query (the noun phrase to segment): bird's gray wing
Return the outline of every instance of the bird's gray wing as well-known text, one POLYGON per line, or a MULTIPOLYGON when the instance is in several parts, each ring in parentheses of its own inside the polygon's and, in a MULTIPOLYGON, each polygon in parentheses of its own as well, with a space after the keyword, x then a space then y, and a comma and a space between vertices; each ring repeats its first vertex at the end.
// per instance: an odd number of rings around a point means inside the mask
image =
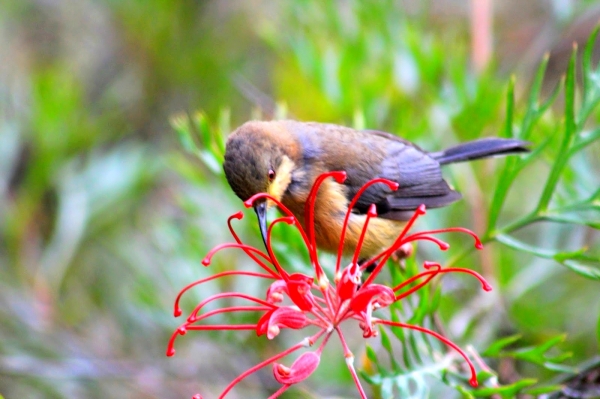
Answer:
POLYGON ((460 194, 449 187, 442 177, 439 163, 426 152, 410 142, 388 133, 376 131, 363 131, 385 142, 386 155, 380 162, 377 176, 373 175, 373 165, 366 165, 356 161, 356 166, 348 170, 348 178, 345 183, 348 189, 347 196, 350 201, 354 197, 362 185, 373 178, 380 177, 394 181, 399 184, 398 190, 393 191, 383 184, 376 184, 370 187, 359 199, 354 209, 356 213, 366 213, 371 204, 376 204, 379 217, 395 220, 407 220, 415 209, 422 204, 429 208, 441 207, 456 201, 461 198, 460 194))

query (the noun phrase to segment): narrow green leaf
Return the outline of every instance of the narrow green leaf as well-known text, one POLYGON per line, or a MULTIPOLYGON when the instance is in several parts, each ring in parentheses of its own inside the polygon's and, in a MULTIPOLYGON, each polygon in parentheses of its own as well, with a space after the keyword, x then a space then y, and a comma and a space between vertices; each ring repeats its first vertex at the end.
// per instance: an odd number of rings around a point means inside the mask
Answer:
POLYGON ((600 316, 599 314, 597 325, 597 329, 596 333, 597 337, 598 345, 600 348, 600 316))
POLYGON ((600 25, 596 25, 596 26, 590 35, 588 40, 586 43, 582 60, 583 78, 583 84, 584 92, 588 93, 591 89, 589 86, 589 78, 588 74, 593 72, 592 58, 596 39, 599 33, 600 25))
POLYGON ((516 79, 513 74, 510 79, 508 84, 506 101, 507 101, 506 109, 506 113, 505 124, 503 132, 504 132, 504 137, 514 137, 513 132, 514 107, 515 100, 514 97, 514 90, 516 79))
POLYGON ((518 334, 502 338, 494 342, 484 351, 480 354, 485 357, 494 357, 499 355, 501 350, 508 346, 517 341, 521 338, 521 334, 518 334))
POLYGON ((511 248, 533 254, 539 257, 549 259, 553 259, 557 252, 539 248, 522 242, 522 241, 516 239, 511 236, 503 234, 499 234, 494 238, 498 241, 511 248))
POLYGON ((504 398, 514 398, 524 389, 533 385, 537 383, 537 379, 522 379, 512 384, 503 386, 495 387, 483 388, 477 389, 471 392, 477 397, 489 397, 495 395, 500 395, 504 398))
POLYGON ((214 154, 208 151, 200 151, 199 156, 204 163, 214 174, 219 175, 223 173, 221 165, 222 164, 222 160, 216 158, 214 154))
POLYGON ((576 132, 575 109, 576 66, 577 47, 575 44, 573 50, 570 60, 565 79, 565 116, 563 137, 562 142, 558 151, 558 157, 555 161, 552 168, 545 185, 536 209, 538 214, 546 211, 561 175, 564 168, 568 160, 568 152, 576 132))
POLYGON ((559 360, 570 357, 570 354, 566 356, 562 354, 553 358, 545 355, 549 350, 565 340, 566 335, 562 334, 554 337, 536 346, 527 348, 524 348, 514 351, 504 353, 517 359, 523 360, 542 366, 549 368, 557 365, 552 363, 554 359, 559 360))
POLYGON ((458 385, 454 388, 462 395, 460 396, 464 399, 475 399, 475 396, 466 388, 460 385, 458 385))
POLYGON ((545 53, 539 66, 532 85, 530 89, 530 92, 528 100, 528 109, 534 110, 538 110, 538 105, 539 97, 545 73, 549 59, 549 53, 545 53))
MULTIPOLYGON (((550 95, 542 104, 538 109, 536 113, 537 118, 541 117, 555 101, 564 85, 564 78, 562 78, 555 87, 550 95)), ((521 137, 525 140, 528 136, 528 134, 521 137)), ((528 132, 531 130, 529 128, 528 132)))
POLYGON ((596 229, 600 229, 600 220, 596 221, 590 219, 584 215, 579 215, 575 213, 571 214, 548 215, 544 219, 558 223, 577 224, 591 227, 596 229))
POLYGON ((560 263, 574 272, 582 276, 592 280, 600 281, 600 269, 590 266, 584 264, 573 259, 564 261, 560 263))
POLYGON ((490 371, 483 370, 477 373, 477 379, 479 383, 486 382, 490 379, 492 383, 497 383, 498 378, 496 374, 490 371))
POLYGON ((387 352, 390 358, 390 361, 392 365, 392 369, 396 372, 401 369, 399 365, 395 358, 393 349, 391 341, 387 332, 381 325, 379 330, 382 346, 387 352))
POLYGON ((378 358, 375 350, 369 345, 367 345, 365 349, 366 355, 368 360, 374 364, 374 365, 378 365, 378 358))
POLYGON ((586 133, 579 136, 579 138, 571 148, 569 152, 569 156, 573 156, 576 153, 580 151, 587 146, 595 142, 600 139, 600 128, 598 128, 586 133))
POLYGON ((442 293, 441 289, 435 289, 431 300, 429 305, 428 314, 433 314, 438 309, 441 302, 442 297, 442 293))
MULTIPOLYGON (((505 162, 504 168, 498 179, 496 188, 488 216, 488 228, 486 232, 486 236, 492 235, 492 231, 496 229, 498 219, 511 184, 514 178, 512 171, 515 167, 518 160, 516 157, 509 157, 505 162)), ((513 127, 514 111, 514 95, 515 77, 512 75, 507 89, 506 100, 506 110, 505 125, 503 131, 504 137, 514 137, 513 127)))
POLYGON ((548 385, 544 386, 525 389, 524 392, 529 395, 531 395, 537 397, 540 395, 545 394, 556 392, 561 390, 565 387, 562 385, 548 385))
POLYGON ((207 148, 209 147, 212 140, 212 134, 207 118, 203 112, 196 112, 192 118, 194 125, 198 132, 200 136, 202 147, 207 148))
POLYGON ((362 379, 364 379, 368 384, 377 386, 381 384, 382 379, 380 375, 371 375, 367 373, 363 370, 358 370, 358 373, 362 379))
POLYGON ((568 148, 568 145, 575 132, 576 125, 575 114, 575 100, 576 78, 577 43, 574 43, 572 52, 566 74, 565 81, 565 137, 563 143, 563 149, 568 148))
POLYGON ((192 137, 191 131, 191 127, 189 119, 186 114, 183 114, 172 117, 170 121, 171 126, 175 131, 177 135, 179 140, 185 151, 196 154, 198 150, 198 148, 192 137))
MULTIPOLYGON (((541 365, 548 370, 560 373, 567 373, 574 374, 576 373, 578 369, 567 365, 555 363, 556 362, 545 362, 541 365)), ((568 353, 568 358, 572 357, 572 353, 568 353)))
POLYGON ((407 334, 407 338, 411 348, 411 352, 413 356, 418 364, 423 364, 423 360, 421 356, 421 352, 420 348, 418 344, 418 339, 421 337, 417 337, 417 333, 412 331, 407 334))
POLYGON ((225 156, 225 142, 227 141, 227 137, 231 131, 231 109, 227 108, 222 108, 219 113, 219 131, 215 134, 213 136, 214 141, 221 156, 225 156))

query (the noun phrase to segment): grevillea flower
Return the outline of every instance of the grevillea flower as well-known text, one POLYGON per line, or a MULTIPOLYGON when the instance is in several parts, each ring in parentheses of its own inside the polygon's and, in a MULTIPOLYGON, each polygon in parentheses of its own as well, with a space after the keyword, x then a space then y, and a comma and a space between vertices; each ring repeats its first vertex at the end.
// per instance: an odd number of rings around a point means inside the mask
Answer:
POLYGON ((219 398, 223 398, 244 378, 262 368, 272 365, 274 378, 283 386, 269 397, 276 398, 291 386, 308 378, 318 367, 323 349, 331 337, 335 335, 340 339, 347 365, 361 398, 366 396, 354 367, 354 357, 340 328, 343 322, 354 322, 361 329, 364 339, 378 336, 378 326, 399 327, 418 331, 435 337, 460 354, 468 365, 471 374, 470 385, 478 386, 474 366, 464 351, 451 341, 436 332, 423 327, 377 317, 378 311, 422 288, 436 276, 446 273, 467 273, 477 278, 486 292, 492 288, 477 272, 462 268, 442 268, 439 263, 425 262, 422 272, 393 287, 374 283, 389 258, 399 251, 410 252, 410 244, 420 240, 434 242, 444 251, 450 246, 435 236, 440 233, 457 232, 469 234, 474 238, 476 248, 481 249, 481 242, 473 232, 463 228, 449 228, 408 234, 418 217, 425 214, 425 205, 420 205, 393 244, 376 256, 359 265, 358 258, 369 220, 376 216, 375 205, 370 206, 359 242, 349 265, 341 269, 344 235, 353 205, 367 188, 374 184, 385 184, 393 190, 398 188, 397 183, 383 179, 375 179, 364 185, 350 204, 340 241, 332 284, 318 259, 313 223, 315 198, 320 185, 326 178, 333 178, 341 184, 346 178, 345 172, 329 172, 318 177, 307 199, 305 230, 288 208, 266 193, 257 194, 243 204, 250 208, 257 199, 269 199, 277 205, 284 215, 271 223, 267 232, 267 253, 242 243, 231 225, 231 220, 243 218, 241 211, 229 217, 228 225, 235 242, 218 245, 210 251, 202 262, 207 267, 216 253, 228 248, 241 249, 261 268, 261 272, 231 270, 218 273, 188 285, 179 294, 175 302, 175 317, 182 314, 179 304, 182 295, 191 288, 212 280, 228 276, 242 276, 271 280, 264 299, 238 292, 226 292, 213 295, 199 303, 180 327, 175 330, 168 344, 167 356, 173 356, 175 338, 192 330, 254 330, 258 336, 266 335, 267 339, 273 339, 284 329, 298 329, 310 328, 316 331, 288 349, 250 368, 238 376, 224 389, 219 398), (272 227, 280 223, 295 225, 308 249, 313 274, 289 273, 279 263, 271 247, 272 227), (229 312, 253 312, 257 314, 257 322, 253 324, 205 324, 213 316, 229 312), (249 305, 227 307, 204 312, 204 306, 223 298, 242 298, 249 305), (281 359, 301 349, 315 346, 319 342, 317 349, 301 353, 289 367, 277 362, 281 359), (374 270, 363 280, 363 271, 370 267, 374 270))

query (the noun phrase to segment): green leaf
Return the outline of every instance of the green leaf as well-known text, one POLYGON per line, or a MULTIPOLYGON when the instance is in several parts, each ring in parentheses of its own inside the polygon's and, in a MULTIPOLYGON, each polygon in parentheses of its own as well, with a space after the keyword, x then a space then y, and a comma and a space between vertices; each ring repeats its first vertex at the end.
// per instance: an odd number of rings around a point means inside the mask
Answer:
POLYGON ((222 108, 219 114, 219 118, 218 127, 219 125, 218 133, 213 135, 213 139, 216 144, 216 148, 221 156, 224 157, 225 151, 226 139, 227 135, 231 132, 231 112, 229 108, 222 108))
MULTIPOLYGON (((549 53, 545 53, 539 66, 537 71, 532 85, 530 89, 530 94, 529 94, 527 107, 531 110, 538 110, 538 105, 539 97, 547 66, 549 59, 549 53)), ((512 137, 511 135, 507 137, 512 137)))
POLYGON ((524 391, 526 394, 531 395, 536 397, 540 395, 545 394, 556 392, 561 390, 565 387, 561 385, 548 385, 544 386, 532 388, 529 388, 524 391))
POLYGON ((462 398, 467 399, 475 399, 475 397, 468 388, 465 387, 460 385, 456 385, 455 388, 461 395, 462 398))
POLYGON ((186 151, 192 153, 197 154, 198 148, 192 137, 191 128, 189 119, 186 114, 181 114, 171 118, 170 123, 172 127, 175 131, 181 144, 186 151))
POLYGON ((374 349, 369 345, 367 345, 366 348, 366 355, 369 360, 370 361, 376 364, 377 364, 377 355, 374 349))
POLYGON ((207 151, 202 151, 199 153, 199 157, 204 163, 214 174, 218 174, 222 173, 221 163, 220 162, 211 152, 207 151))
POLYGON ((578 274, 589 279, 600 281, 600 270, 599 268, 586 265, 585 264, 574 259, 570 259, 561 262, 561 264, 578 274))
POLYGON ((590 91, 589 83, 590 84, 587 74, 593 72, 592 58, 594 50, 595 44, 596 39, 600 30, 600 25, 597 25, 592 32, 589 37, 586 43, 582 60, 582 65, 584 73, 583 80, 585 93, 590 91))
POLYGON ((600 139, 600 127, 593 130, 579 135, 578 139, 575 143, 571 148, 569 152, 569 157, 580 151, 584 148, 600 139))
POLYGON ((539 257, 549 259, 553 259, 557 252, 536 247, 530 245, 518 240, 511 236, 503 234, 499 234, 494 238, 498 241, 511 248, 521 251, 530 253, 539 257))
POLYGON ((506 337, 505 337, 496 341, 489 346, 485 351, 483 351, 481 355, 485 357, 493 357, 499 355, 501 350, 517 341, 521 338, 521 334, 518 334, 506 337))
POLYGON ((392 369, 396 372, 401 369, 399 365, 395 358, 393 349, 391 341, 387 332, 381 325, 379 330, 382 347, 386 350, 390 358, 390 361, 392 365, 392 369))
POLYGON ((600 346, 600 316, 599 314, 597 325, 596 333, 597 337, 596 337, 598 342, 598 346, 600 346))
POLYGON ((558 151, 558 156, 553 165, 536 208, 536 213, 544 213, 547 209, 549 204, 568 159, 568 152, 576 132, 575 107, 576 68, 577 48, 575 44, 574 46, 565 78, 565 113, 564 128, 562 142, 558 151))
POLYGON ((495 395, 499 395, 503 398, 507 398, 513 399, 526 388, 531 386, 537 383, 537 379, 522 379, 512 384, 503 386, 495 387, 489 387, 477 389, 472 392, 475 397, 490 397, 495 395))
POLYGON ((201 141, 203 147, 208 147, 212 140, 212 134, 206 115, 202 112, 195 112, 192 119, 193 120, 194 126, 197 130, 199 134, 201 141))
POLYGON ((504 132, 504 136, 509 138, 514 137, 513 130, 514 106, 514 90, 516 79, 514 75, 512 75, 509 81, 506 98, 507 103, 506 108, 506 117, 505 124, 503 132, 504 132))
POLYGON ((562 334, 554 337, 546 341, 539 345, 528 348, 525 348, 514 351, 507 352, 503 355, 508 355, 517 359, 523 360, 552 369, 556 366, 552 362, 562 361, 571 356, 571 353, 562 354, 552 357, 545 355, 548 351, 560 343, 564 342, 566 335, 562 334))

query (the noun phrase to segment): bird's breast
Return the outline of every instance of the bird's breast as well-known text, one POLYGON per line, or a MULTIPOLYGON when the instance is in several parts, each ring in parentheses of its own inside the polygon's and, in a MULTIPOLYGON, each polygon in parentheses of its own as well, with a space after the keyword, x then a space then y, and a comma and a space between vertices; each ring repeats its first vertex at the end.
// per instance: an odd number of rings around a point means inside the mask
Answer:
MULTIPOLYGON (((318 248, 333 253, 337 252, 339 247, 349 202, 346 196, 346 187, 329 178, 322 183, 314 201, 309 203, 314 207, 314 226, 315 238, 318 248)), ((378 218, 372 218, 369 222, 368 228, 360 253, 361 259, 373 256, 386 247, 392 244, 404 223, 378 218)), ((303 190, 296 191, 292 190, 283 197, 283 204, 290 209, 306 231, 308 231, 307 209, 305 205, 308 200, 309 190, 303 190)), ((353 254, 356 248, 366 220, 366 215, 360 215, 351 213, 346 229, 343 254, 353 254)))

